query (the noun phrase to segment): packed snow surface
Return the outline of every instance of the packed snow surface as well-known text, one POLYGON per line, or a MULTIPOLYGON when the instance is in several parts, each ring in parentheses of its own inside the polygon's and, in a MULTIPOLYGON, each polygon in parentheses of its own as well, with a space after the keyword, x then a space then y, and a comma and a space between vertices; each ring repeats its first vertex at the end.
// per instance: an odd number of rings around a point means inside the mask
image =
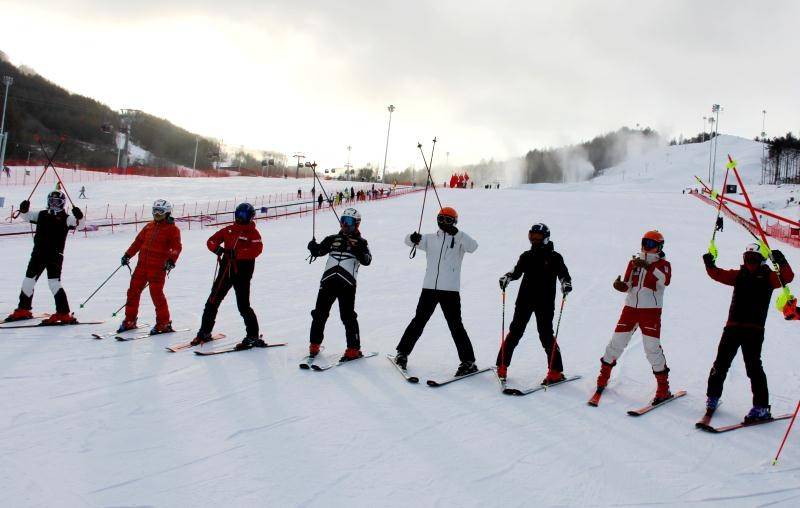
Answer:
MULTIPOLYGON (((800 441, 792 434, 778 466, 770 465, 787 422, 713 435, 696 430, 693 423, 703 414, 705 384, 727 313, 731 290, 707 278, 701 259, 713 226, 715 210, 680 189, 695 186, 692 175, 706 173, 708 144, 658 150, 627 164, 646 165, 648 173, 634 178, 632 169, 613 168, 591 183, 494 190, 439 190, 444 203, 460 211, 459 227, 479 241, 478 251, 465 257, 462 273, 463 316, 481 367, 493 364, 501 334, 501 296, 497 280, 528 246, 527 231, 532 223, 547 222, 571 272, 575 289, 565 305, 559 338, 567 374, 581 374, 583 379, 526 397, 502 396, 492 372, 439 388, 428 388, 423 381, 451 376, 459 363, 445 321, 437 310, 410 358, 409 367, 423 382, 408 385, 382 355, 323 373, 300 370, 323 262, 307 263, 305 246, 312 234, 310 217, 258 223, 266 247, 256 266, 252 299, 267 341, 287 341, 289 346, 208 357, 166 352, 164 346, 193 336, 190 332, 131 342, 90 339, 89 332, 114 330, 120 320, 109 315, 124 302, 128 278, 122 271, 82 310, 78 305, 114 268, 135 234, 132 228, 68 238, 63 281, 79 319, 107 319, 105 325, 0 331, 0 488, 6 506, 594 506, 643 505, 796 506, 800 497, 800 441), (689 395, 642 417, 630 418, 625 411, 645 405, 656 385, 637 333, 615 369, 599 408, 588 407, 601 357, 625 299, 610 286, 639 245, 642 233, 654 227, 663 232, 674 275, 666 294, 662 339, 674 389, 686 389, 689 395)), ((375 261, 360 271, 357 304, 364 351, 391 353, 413 314, 424 274, 424 252, 410 260, 402 237, 416 228, 422 195, 358 205, 375 261)), ((204 248, 210 230, 183 230, 184 251, 166 286, 175 326, 196 330, 215 268, 215 257, 204 248)), ((763 356, 775 414, 793 411, 800 391, 796 362, 798 323, 784 321, 774 308, 769 312, 763 356)), ((5 310, 13 310, 31 246, 30 237, 2 239, 1 301, 5 310)), ((511 364, 509 386, 538 384, 547 366, 532 320, 511 364)), ((739 358, 730 372, 715 424, 738 422, 750 407, 750 389, 739 358)), ((738 157, 754 193, 764 199, 777 190, 756 185, 760 144, 728 137, 717 154, 738 157)), ((186 181, 187 188, 202 189, 206 200, 241 195, 242 179, 252 193, 276 192, 267 181, 231 178, 186 181)), ((146 203, 157 197, 195 199, 172 182, 136 178, 124 181, 126 198, 146 203)), ((721 267, 737 267, 750 235, 731 223, 717 238, 721 267)), ((232 293, 221 307, 216 330, 235 340, 244 334, 232 293)), ((334 309, 327 327, 324 357, 332 360, 345 348, 343 328, 334 309)), ((52 297, 44 281, 39 282, 34 303, 35 311, 52 311, 52 297)), ((317 239, 338 229, 332 213, 317 215, 317 239)), ((107 181, 91 186, 96 199, 119 192, 107 181)), ((434 197, 429 196, 423 231, 434 231, 434 197)), ((153 323, 153 310, 145 291, 139 321, 153 323)), ((510 286, 505 319, 509 325, 519 282, 510 286)), ((800 252, 783 246, 790 263, 800 269, 800 252)))

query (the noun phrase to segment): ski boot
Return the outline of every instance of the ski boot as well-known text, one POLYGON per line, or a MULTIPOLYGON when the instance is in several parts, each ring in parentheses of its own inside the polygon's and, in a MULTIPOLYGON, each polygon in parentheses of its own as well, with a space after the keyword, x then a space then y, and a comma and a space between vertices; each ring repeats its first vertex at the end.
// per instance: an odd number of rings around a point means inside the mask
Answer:
POLYGON ((310 343, 309 346, 309 357, 314 358, 318 355, 321 349, 321 345, 320 344, 310 343))
POLYGON ((549 370, 547 376, 542 380, 541 385, 546 386, 563 381, 566 379, 562 372, 551 370, 549 370))
POLYGON ((720 398, 718 397, 712 397, 708 396, 707 399, 706 404, 706 408, 707 410, 712 412, 716 410, 719 406, 720 402, 720 398))
POLYGON ((18 308, 3 320, 6 322, 19 321, 33 319, 33 315, 31 310, 18 308))
POLYGON ((340 362, 345 362, 353 360, 364 357, 360 349, 352 348, 346 348, 346 349, 343 355, 340 359, 340 362))
POLYGON ((455 377, 459 377, 477 372, 479 368, 476 366, 474 361, 463 361, 459 366, 454 376, 455 377))
POLYGON ((744 418, 744 423, 748 424, 758 422, 771 420, 772 416, 770 410, 770 406, 760 407, 762 406, 754 406, 744 418))
POLYGON ((156 324, 150 331, 150 335, 155 335, 165 333, 169 333, 174 332, 171 321, 164 324, 156 324))
POLYGON ((504 365, 497 365, 496 367, 496 371, 497 375, 501 380, 505 381, 507 378, 507 372, 508 366, 504 365))
POLYGON ((612 369, 616 364, 616 362, 610 363, 606 363, 601 357, 601 366, 600 373, 597 379, 597 392, 602 392, 607 385, 609 381, 612 369))
POLYGON ((129 321, 124 319, 117 330, 117 333, 122 333, 127 331, 132 330, 137 328, 137 324, 136 320, 129 321))
POLYGON ((45 326, 64 325, 75 324, 79 321, 70 313, 59 313, 57 312, 42 321, 42 325, 45 326))
POLYGON ((266 347, 267 345, 265 341, 260 337, 256 337, 246 336, 240 343, 236 345, 236 350, 243 350, 250 349, 256 347, 266 347))
POLYGON ((671 398, 672 394, 670 391, 668 378, 669 368, 665 368, 662 372, 653 372, 657 382, 657 388, 652 404, 656 405, 665 401, 671 398))
POLYGON ((205 343, 213 341, 211 333, 207 332, 198 332, 196 337, 190 341, 191 346, 196 346, 201 345, 205 343))
POLYGON ((405 354, 398 352, 397 353, 394 359, 395 364, 402 369, 405 370, 407 369, 408 356, 405 354))

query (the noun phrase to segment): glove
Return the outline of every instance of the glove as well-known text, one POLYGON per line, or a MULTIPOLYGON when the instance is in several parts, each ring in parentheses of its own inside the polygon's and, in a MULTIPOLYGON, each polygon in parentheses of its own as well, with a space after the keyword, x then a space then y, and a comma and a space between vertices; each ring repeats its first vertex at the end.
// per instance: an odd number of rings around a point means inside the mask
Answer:
POLYGON ((30 207, 30 203, 28 200, 24 200, 19 204, 19 209, 21 213, 26 213, 29 211, 30 207))
POLYGON ((125 265, 125 266, 129 265, 129 262, 131 258, 126 254, 124 254, 121 259, 121 265, 125 265))
POLYGON ((704 263, 707 268, 710 268, 715 266, 715 262, 714 257, 711 253, 704 253, 702 257, 704 263))
POLYGON ((318 243, 313 238, 307 245, 307 249, 313 254, 317 250, 318 246, 318 243))
POLYGON ((572 287, 571 281, 567 280, 563 281, 562 280, 561 286, 562 294, 565 296, 571 292, 573 288, 572 287))
POLYGON ((410 239, 412 243, 412 244, 416 245, 420 243, 422 237, 421 234, 415 231, 416 232, 411 233, 410 235, 410 239))
POLYGON ((628 291, 628 285, 624 282, 621 280, 621 276, 618 276, 616 280, 613 282, 613 286, 617 291, 622 292, 624 293, 628 291))
POLYGON ((224 248, 220 245, 214 251, 214 252, 217 256, 221 256, 225 252, 224 248))
POLYGON ((634 257, 632 261, 633 265, 638 268, 645 268, 647 267, 649 263, 644 259, 638 257, 634 257))
POLYGON ((76 220, 78 221, 82 220, 84 216, 83 212, 76 206, 72 208, 72 213, 76 220))
POLYGON ((507 273, 499 279, 499 283, 501 290, 505 290, 507 288, 511 281, 511 273, 507 273))
POLYGON ((175 263, 173 260, 167 259, 164 266, 165 271, 168 272, 175 268, 176 264, 175 263))
POLYGON ((779 250, 772 250, 772 259, 779 265, 783 265, 787 263, 787 261, 785 257, 781 251, 779 250))

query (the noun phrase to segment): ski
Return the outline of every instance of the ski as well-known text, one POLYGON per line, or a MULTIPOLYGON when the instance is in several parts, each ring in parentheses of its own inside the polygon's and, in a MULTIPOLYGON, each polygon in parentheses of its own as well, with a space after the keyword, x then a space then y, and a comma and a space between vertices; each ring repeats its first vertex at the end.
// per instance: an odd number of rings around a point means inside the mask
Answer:
POLYGON ((649 412, 658 407, 660 407, 678 398, 685 396, 687 392, 683 390, 675 392, 672 396, 656 404, 650 404, 639 409, 634 410, 630 410, 626 413, 631 416, 641 416, 649 412))
POLYGON ((427 380, 427 385, 430 387, 438 387, 442 386, 474 376, 494 369, 487 367, 479 370, 475 372, 461 376, 456 377, 456 376, 450 378, 443 381, 427 380))
POLYGON ((342 365, 351 363, 355 361, 376 356, 380 353, 376 352, 366 352, 360 357, 352 360, 348 360, 344 361, 340 360, 334 363, 322 366, 321 365, 313 364, 311 365, 311 369, 318 372, 325 371, 342 365))
POLYGON ((505 388, 502 392, 507 395, 520 396, 524 396, 562 384, 579 379, 582 377, 579 375, 568 377, 563 380, 545 385, 538 385, 527 389, 505 388))
POLYGON ((177 333, 189 331, 191 330, 188 327, 183 329, 175 329, 170 332, 150 333, 146 333, 133 336, 120 336, 118 335, 115 337, 117 341, 121 341, 122 342, 127 341, 138 340, 148 338, 154 336, 172 333, 177 333))
POLYGON ((769 423, 780 420, 788 419, 792 417, 792 414, 783 414, 767 420, 763 420, 750 423, 740 422, 740 423, 719 427, 713 427, 709 425, 700 425, 701 422, 697 422, 696 427, 707 432, 717 434, 731 431, 743 428, 769 423))
MULTIPOLYGON (((709 426, 714 413, 715 413, 716 409, 711 409, 707 408, 705 414, 701 418, 695 425, 696 428, 699 428, 709 426)), ((721 405, 721 403, 717 406, 721 405)))
POLYGON ((120 333, 135 332, 136 330, 146 328, 151 325, 144 323, 138 325, 134 328, 122 332, 116 331, 107 332, 101 333, 91 333, 92 338, 100 340, 107 338, 113 337, 119 335, 120 333))
POLYGON ((413 383, 415 384, 419 382, 419 378, 415 376, 410 375, 407 370, 398 365, 395 361, 395 355, 386 355, 387 358, 390 362, 400 373, 409 383, 413 383))
POLYGON ((195 350, 194 353, 200 356, 206 356, 229 353, 241 351, 246 351, 252 349, 259 349, 283 346, 287 346, 287 343, 270 343, 265 346, 257 348, 253 347, 241 348, 237 348, 238 343, 233 343, 235 344, 230 344, 221 346, 217 348, 206 351, 201 351, 195 350))
POLYGON ((321 345, 319 352, 315 355, 308 355, 303 358, 299 364, 299 369, 310 370, 312 365, 315 361, 315 360, 319 358, 321 352, 324 351, 325 347, 321 345))
POLYGON ((53 327, 59 327, 81 325, 97 325, 105 323, 104 319, 99 321, 91 321, 68 323, 46 324, 43 322, 36 324, 30 324, 11 326, 4 326, 0 327, 0 329, 17 329, 30 328, 53 327))
POLYGON ((587 403, 590 406, 594 407, 598 407, 604 388, 598 388, 594 394, 592 396, 587 403))
MULTIPOLYGON (((171 352, 177 352, 194 347, 196 347, 191 344, 191 340, 186 342, 178 343, 170 345, 165 347, 165 349, 171 352)), ((222 339, 226 337, 226 335, 221 333, 216 333, 211 335, 211 340, 199 345, 202 346, 201 347, 209 342, 222 339)))
POLYGON ((31 318, 23 319, 11 319, 6 318, 1 321, 0 320, 0 324, 7 323, 15 323, 21 321, 39 320, 44 319, 51 315, 48 313, 41 313, 39 314, 34 314, 31 318))

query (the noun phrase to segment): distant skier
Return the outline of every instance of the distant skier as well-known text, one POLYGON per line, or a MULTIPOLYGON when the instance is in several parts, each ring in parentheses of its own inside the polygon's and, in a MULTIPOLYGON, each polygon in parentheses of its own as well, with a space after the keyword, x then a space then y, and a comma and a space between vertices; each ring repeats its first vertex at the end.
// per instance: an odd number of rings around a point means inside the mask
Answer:
POLYGON ((664 238, 660 232, 654 230, 644 233, 641 243, 641 251, 628 262, 624 279, 618 276, 613 285, 614 289, 627 294, 625 304, 611 340, 601 360, 601 368, 597 383, 597 394, 602 393, 609 380, 612 369, 623 352, 637 328, 641 329, 644 350, 657 382, 657 388, 653 401, 654 405, 671 397, 668 378, 669 369, 660 342, 661 320, 664 292, 671 280, 671 266, 663 252, 664 238))
POLYGON ((319 353, 324 336, 324 330, 333 302, 338 300, 340 317, 344 325, 347 347, 340 361, 350 361, 363 356, 360 346, 360 335, 357 314, 354 309, 356 292, 357 276, 360 265, 368 266, 373 261, 367 242, 361 235, 359 228, 362 218, 355 208, 346 208, 340 218, 340 233, 328 236, 318 243, 313 239, 308 243, 308 249, 313 257, 328 255, 328 260, 321 281, 315 307, 311 312, 312 318, 310 337, 309 355, 313 357, 319 353))
POLYGON ((507 368, 510 364, 513 353, 520 340, 531 317, 535 313, 538 333, 548 361, 548 372, 541 384, 546 385, 564 380, 562 360, 560 350, 554 340, 553 323, 557 278, 561 283, 562 294, 566 297, 572 290, 571 277, 561 254, 554 250, 554 246, 550 239, 550 230, 545 224, 539 223, 532 226, 527 234, 532 248, 522 253, 513 271, 506 273, 499 281, 501 289, 505 290, 511 281, 524 277, 517 297, 514 314, 508 333, 501 346, 496 361, 498 376, 504 380, 507 376, 507 368))
POLYGON ((708 252, 702 256, 708 274, 713 280, 734 287, 728 317, 719 345, 716 357, 709 375, 707 390, 707 409, 714 411, 719 404, 728 370, 740 347, 747 375, 750 379, 753 398, 753 407, 745 417, 745 422, 751 422, 771 419, 767 379, 761 361, 761 354, 764 337, 764 327, 773 290, 782 287, 781 280, 785 285, 793 280, 794 274, 783 254, 777 250, 772 250, 772 257, 779 266, 780 277, 767 266, 758 244, 749 244, 743 254, 743 263, 739 269, 720 269, 715 264, 714 256, 708 252))
POLYGON ((450 207, 443 207, 437 215, 437 224, 440 230, 435 233, 422 235, 416 231, 406 237, 405 242, 410 247, 415 245, 421 250, 426 252, 427 264, 422 290, 414 317, 406 329, 396 349, 397 353, 394 361, 403 369, 407 368, 408 356, 412 351, 437 305, 440 305, 456 346, 460 363, 455 375, 460 376, 476 372, 475 358, 471 342, 462 322, 460 291, 460 275, 464 254, 475 252, 479 244, 468 235, 456 227, 458 216, 456 210, 450 207))
POLYGON ((72 207, 72 215, 65 213, 66 195, 59 191, 51 191, 47 197, 47 209, 35 212, 30 212, 30 203, 27 199, 20 203, 19 209, 23 218, 32 224, 37 224, 33 240, 33 248, 19 296, 19 306, 5 321, 13 321, 29 319, 33 317, 31 310, 35 284, 46 269, 50 289, 54 296, 57 311, 42 322, 46 325, 72 324, 78 322, 71 313, 66 293, 61 284, 61 276, 66 238, 69 231, 76 229, 83 218, 83 212, 77 207, 72 207))
POLYGON ((318 209, 321 209, 323 204, 323 200, 324 200, 322 193, 320 193, 317 199, 318 205, 318 209))
POLYGON ((139 259, 131 278, 126 300, 125 317, 118 330, 119 333, 136 328, 139 304, 142 291, 148 286, 156 314, 156 322, 150 333, 155 334, 172 332, 169 308, 164 292, 166 277, 175 266, 182 249, 180 231, 171 215, 173 206, 166 200, 160 199, 154 202, 152 208, 153 221, 149 222, 137 235, 134 241, 122 256, 121 261, 122 265, 129 265, 131 258, 138 254, 139 259))
POLYGON ((195 338, 191 341, 192 345, 197 345, 210 341, 219 306, 231 288, 235 291, 237 307, 246 327, 246 335, 237 348, 246 349, 252 347, 266 347, 265 343, 259 334, 259 326, 256 315, 250 304, 250 284, 254 272, 255 260, 262 252, 263 248, 262 240, 254 222, 255 210, 250 203, 241 203, 236 208, 234 214, 235 220, 234 224, 224 227, 212 235, 207 242, 207 248, 218 256, 218 265, 219 271, 213 283, 211 293, 205 305, 200 328, 195 338))
POLYGON ((85 195, 86 190, 85 186, 81 186, 79 194, 79 199, 87 199, 86 194, 85 195))

